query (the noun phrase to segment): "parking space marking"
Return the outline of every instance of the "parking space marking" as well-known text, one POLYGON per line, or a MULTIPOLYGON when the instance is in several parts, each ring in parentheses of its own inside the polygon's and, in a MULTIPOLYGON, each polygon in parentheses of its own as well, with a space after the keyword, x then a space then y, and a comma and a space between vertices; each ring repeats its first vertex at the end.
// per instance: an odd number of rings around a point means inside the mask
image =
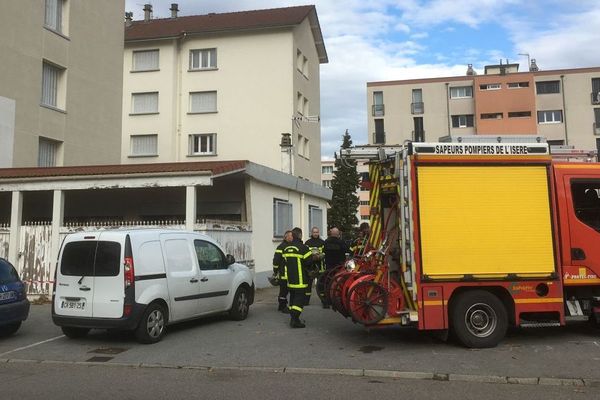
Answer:
POLYGON ((4 356, 5 355, 19 351, 24 350, 43 344, 59 339, 65 337, 65 335, 62 335, 42 341, 26 346, 18 348, 2 353, 0 353, 0 357, 4 356))

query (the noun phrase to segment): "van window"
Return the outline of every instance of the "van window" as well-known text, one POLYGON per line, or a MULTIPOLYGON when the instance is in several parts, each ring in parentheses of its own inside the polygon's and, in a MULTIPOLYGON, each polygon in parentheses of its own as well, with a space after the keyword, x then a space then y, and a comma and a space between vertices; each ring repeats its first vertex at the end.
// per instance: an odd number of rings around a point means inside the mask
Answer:
POLYGON ((195 240, 194 244, 198 260, 198 263, 201 270, 209 270, 222 269, 226 267, 223 254, 216 246, 211 243, 201 240, 195 240))
POLYGON ((578 219, 587 225, 600 232, 600 180, 571 180, 571 186, 574 210, 578 219))
POLYGON ((118 242, 98 241, 81 241, 67 243, 64 248, 61 263, 61 274, 67 276, 117 276, 120 271, 121 246, 118 242))
POLYGON ((0 259, 0 284, 7 284, 16 282, 19 280, 19 276, 13 266, 6 260, 0 259))
POLYGON ((192 272, 195 267, 188 245, 188 239, 171 239, 165 241, 165 249, 167 264, 172 272, 192 272))

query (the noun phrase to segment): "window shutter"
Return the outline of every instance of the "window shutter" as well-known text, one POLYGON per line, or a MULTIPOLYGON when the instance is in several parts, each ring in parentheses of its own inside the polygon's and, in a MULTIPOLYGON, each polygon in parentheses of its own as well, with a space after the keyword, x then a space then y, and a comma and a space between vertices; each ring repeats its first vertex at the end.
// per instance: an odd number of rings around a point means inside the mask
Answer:
POLYGON ((139 93, 133 94, 133 113, 154 113, 158 112, 158 93, 156 92, 154 93, 139 93))
POLYGON ((452 127, 454 128, 458 128, 459 126, 459 116, 455 115, 456 116, 452 116, 452 127))
POLYGON ((131 155, 154 155, 158 154, 157 147, 157 135, 135 135, 131 137, 131 155))
POLYGON ((46 0, 45 9, 45 25, 52 29, 60 32, 62 23, 62 0, 46 0))
POLYGON ((58 146, 56 142, 40 138, 39 140, 38 157, 38 167, 51 167, 56 166, 56 154, 58 146))
POLYGON ((55 107, 57 106, 57 99, 58 77, 59 71, 57 68, 50 65, 46 63, 43 63, 42 86, 42 104, 49 105, 55 107))
POLYGON ((151 50, 149 51, 137 51, 133 53, 133 70, 135 71, 154 70, 159 69, 159 50, 151 50))
POLYGON ((274 237, 282 237, 286 230, 291 229, 292 225, 292 204, 282 201, 274 200, 274 237))
POLYGON ((309 226, 307 231, 310 232, 313 227, 317 227, 321 232, 323 229, 323 213, 322 209, 312 206, 310 207, 309 208, 309 226))
POLYGON ((210 92, 200 92, 190 93, 190 112, 217 112, 217 91, 212 91, 210 92))

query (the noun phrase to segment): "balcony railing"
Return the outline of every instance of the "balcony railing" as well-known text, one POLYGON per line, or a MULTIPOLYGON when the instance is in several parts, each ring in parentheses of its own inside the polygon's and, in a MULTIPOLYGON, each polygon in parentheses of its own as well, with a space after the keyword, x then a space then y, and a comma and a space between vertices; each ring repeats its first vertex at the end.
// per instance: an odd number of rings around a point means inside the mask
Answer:
POLYGON ((424 112, 424 103, 422 102, 415 102, 411 103, 411 113, 414 114, 423 114, 424 112))
POLYGON ((385 112, 385 109, 384 104, 375 104, 373 105, 372 106, 372 116, 384 116, 385 112))
POLYGON ((594 122, 593 125, 593 131, 594 135, 596 135, 600 136, 600 123, 594 122))
POLYGON ((600 103, 600 91, 598 92, 592 92, 591 95, 591 104, 595 105, 599 105, 600 103))
POLYGON ((385 132, 374 132, 372 135, 373 140, 373 144, 385 144, 385 132))
POLYGON ((413 129, 412 134, 412 138, 414 142, 424 142, 425 140, 425 132, 424 130, 414 131, 413 129))

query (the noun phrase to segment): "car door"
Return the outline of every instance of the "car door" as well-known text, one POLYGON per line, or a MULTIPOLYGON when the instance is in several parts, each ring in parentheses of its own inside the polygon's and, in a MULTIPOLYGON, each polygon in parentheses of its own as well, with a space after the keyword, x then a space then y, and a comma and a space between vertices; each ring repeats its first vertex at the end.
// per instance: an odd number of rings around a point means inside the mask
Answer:
POLYGON ((97 244, 96 236, 91 234, 84 237, 77 235, 69 236, 66 238, 59 255, 59 265, 57 266, 54 302, 54 310, 56 314, 65 316, 88 317, 92 317, 94 286, 94 261, 97 244))
POLYGON ((170 313, 170 321, 186 319, 194 317, 200 314, 198 305, 201 292, 200 276, 192 247, 189 239, 189 235, 183 233, 181 234, 164 234, 160 235, 169 291, 171 308, 170 313))
POLYGON ((199 267, 202 273, 201 284, 201 296, 199 306, 203 313, 208 312, 216 312, 228 310, 231 305, 228 301, 233 279, 234 272, 227 266, 224 254, 217 245, 207 240, 199 239, 194 239, 194 245, 199 267))
POLYGON ((596 283, 600 282, 600 224, 600 177, 581 174, 581 175, 564 175, 565 194, 567 201, 568 225, 570 242, 564 250, 563 257, 566 262, 564 277, 565 284, 570 285, 575 284, 596 283))
POLYGON ((115 232, 101 232, 98 240, 96 250, 94 265, 94 283, 92 315, 95 318, 119 318, 123 316, 124 294, 124 272, 122 266, 124 262, 124 237, 123 233, 115 232))

